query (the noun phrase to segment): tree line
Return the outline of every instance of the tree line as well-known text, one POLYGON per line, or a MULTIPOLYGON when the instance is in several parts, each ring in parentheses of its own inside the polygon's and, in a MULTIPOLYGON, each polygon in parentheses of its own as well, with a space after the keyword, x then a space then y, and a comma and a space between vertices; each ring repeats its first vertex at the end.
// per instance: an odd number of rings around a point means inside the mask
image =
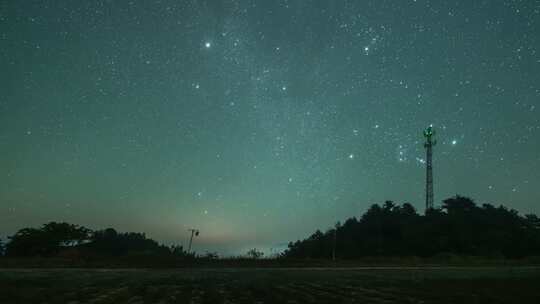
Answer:
MULTIPOLYGON (((44 258, 57 257, 73 259, 80 259, 107 260, 121 258, 133 258, 145 261, 158 260, 165 262, 178 259, 191 260, 196 258, 204 260, 214 260, 220 258, 217 252, 205 252, 201 254, 184 250, 183 246, 177 245, 167 246, 147 237, 144 233, 129 232, 121 234, 112 228, 94 231, 82 226, 66 223, 49 222, 38 228, 22 228, 12 236, 8 237, 8 241, 5 245, 0 241, 0 256, 19 258, 40 257, 44 258)), ((236 257, 238 258, 259 259, 263 257, 264 253, 254 248, 250 250, 243 256, 236 257)))
POLYGON ((521 215, 515 210, 502 206, 496 207, 490 204, 483 204, 479 206, 470 198, 457 195, 443 201, 441 207, 427 210, 425 215, 419 215, 410 203, 400 205, 388 200, 383 205, 373 204, 359 219, 355 217, 347 219, 343 224, 339 223, 324 233, 318 230, 306 239, 290 243, 282 256, 288 258, 331 258, 333 254, 342 259, 351 259, 365 257, 388 257, 407 256, 430 257, 447 254, 509 258, 520 258, 528 256, 540 256, 540 219, 534 214, 521 215))
MULTIPOLYGON (((458 195, 443 201, 440 208, 426 210, 425 215, 420 215, 410 203, 400 205, 387 200, 383 205, 374 204, 358 219, 354 217, 348 219, 323 233, 319 229, 306 239, 288 243, 288 248, 280 255, 281 259, 329 259, 335 256, 339 259, 355 259, 365 257, 400 257, 407 256, 430 257, 442 254, 448 254, 505 258, 519 258, 529 256, 540 256, 540 218, 534 214, 521 215, 515 210, 500 206, 496 207, 490 204, 477 205, 472 199, 458 195)), ((143 233, 120 233, 111 228, 93 231, 85 227, 66 223, 51 222, 38 228, 25 228, 18 231, 4 243, 0 242, 0 254, 9 257, 39 257, 100 258, 133 256, 181 258, 194 258, 195 254, 186 252, 182 246, 165 246, 149 238, 143 233)), ((262 252, 252 248, 245 257, 257 259, 263 256, 262 252)), ((217 253, 207 253, 198 257, 210 259, 218 258, 217 253)))
POLYGON ((6 257, 55 257, 59 256, 70 257, 119 257, 131 255, 174 256, 187 257, 191 255, 180 246, 165 246, 149 238, 143 233, 120 233, 112 228, 101 230, 93 231, 85 227, 67 223, 50 222, 39 228, 23 228, 10 237, 5 245, 0 244, 0 250, 6 257))

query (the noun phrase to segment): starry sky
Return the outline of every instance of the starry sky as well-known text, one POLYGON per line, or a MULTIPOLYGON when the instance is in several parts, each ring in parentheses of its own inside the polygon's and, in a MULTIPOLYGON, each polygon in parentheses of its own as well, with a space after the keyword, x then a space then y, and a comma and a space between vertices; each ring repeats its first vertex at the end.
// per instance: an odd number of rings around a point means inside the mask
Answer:
POLYGON ((475 198, 480 203, 504 204, 523 213, 540 213, 540 5, 538 1, 499 0, 457 1, 414 0, 400 1, 378 0, 367 1, 265 0, 31 1, 0 1, 0 237, 4 238, 22 227, 38 226, 49 221, 67 221, 95 229, 113 227, 120 231, 140 231, 165 244, 187 244, 189 227, 201 230, 193 248, 233 255, 254 247, 273 253, 287 243, 352 216, 359 216, 372 204, 391 200, 411 203, 422 213, 424 209, 425 152, 421 130, 433 123, 438 142, 434 149, 435 205, 457 193, 475 198))

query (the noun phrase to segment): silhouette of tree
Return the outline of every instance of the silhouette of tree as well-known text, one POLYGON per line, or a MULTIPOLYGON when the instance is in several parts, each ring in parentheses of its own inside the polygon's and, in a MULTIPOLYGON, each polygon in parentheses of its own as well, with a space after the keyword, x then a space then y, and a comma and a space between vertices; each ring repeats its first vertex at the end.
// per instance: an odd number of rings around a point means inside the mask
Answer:
POLYGON ((527 214, 525 216, 527 224, 533 229, 540 229, 540 219, 537 215, 533 214, 527 214))
POLYGON ((218 259, 219 257, 218 253, 216 252, 209 252, 207 251, 202 257, 202 258, 207 259, 212 259, 210 260, 218 259))
POLYGON ((409 203, 404 203, 401 208, 400 211, 400 213, 404 216, 416 216, 417 214, 415 208, 409 203))
POLYGON ((91 234, 91 230, 84 227, 79 226, 66 223, 61 223, 51 222, 46 224, 41 228, 46 235, 61 246, 73 246, 78 245, 88 240, 91 234))
POLYGON ((6 254, 10 256, 49 256, 57 254, 62 247, 75 246, 89 239, 90 230, 86 228, 71 224, 51 222, 38 229, 32 228, 25 228, 20 230, 14 235, 8 238, 11 239, 6 246, 6 254))
POLYGON ((146 237, 144 233, 118 233, 112 227, 104 230, 94 232, 89 243, 85 245, 85 249, 97 253, 106 255, 117 256, 136 253, 155 254, 167 255, 171 253, 170 249, 166 246, 160 245, 155 241, 146 237))
POLYGON ((251 249, 246 254, 248 258, 257 259, 262 258, 264 255, 264 253, 255 248, 251 249))
POLYGON ((439 254, 449 254, 518 257, 540 254, 540 219, 535 215, 520 216, 517 211, 502 206, 496 207, 485 203, 479 208, 472 199, 457 195, 443 201, 442 207, 428 210, 424 216, 418 215, 412 204, 406 203, 400 206, 389 200, 380 205, 374 204, 359 219, 349 218, 344 225, 333 228, 324 233, 318 231, 302 241, 290 242, 283 256, 294 258, 330 258, 334 229, 337 236, 336 255, 341 258, 355 258, 363 256, 433 256, 439 254))
POLYGON ((34 228, 25 228, 20 230, 14 235, 9 238, 10 240, 6 246, 6 254, 10 256, 22 257, 39 256, 54 256, 58 254, 65 248, 75 248, 82 254, 94 254, 106 256, 120 256, 130 254, 176 255, 181 256, 185 255, 182 247, 173 248, 172 253, 170 248, 159 244, 155 241, 147 238, 144 233, 119 233, 115 230, 111 228, 93 232, 87 228, 65 223, 61 223, 51 222, 38 229, 34 228))
POLYGON ((30 228, 25 228, 20 230, 14 235, 9 238, 10 240, 6 246, 6 254, 9 256, 35 256, 47 254, 51 246, 51 242, 45 238, 44 233, 40 229, 30 228))
POLYGON ((465 197, 457 195, 455 197, 449 198, 443 201, 442 205, 442 209, 449 213, 449 214, 469 212, 473 211, 476 207, 476 205, 472 199, 465 197))
POLYGON ((174 246, 171 246, 170 250, 173 255, 176 256, 184 257, 188 255, 188 254, 185 250, 184 252, 183 246, 178 246, 172 245, 174 246))

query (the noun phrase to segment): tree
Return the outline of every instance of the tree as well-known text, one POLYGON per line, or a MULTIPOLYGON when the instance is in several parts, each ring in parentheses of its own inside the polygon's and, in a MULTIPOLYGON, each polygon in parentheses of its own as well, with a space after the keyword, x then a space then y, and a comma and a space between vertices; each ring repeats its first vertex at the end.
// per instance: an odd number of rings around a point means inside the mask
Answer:
POLYGON ((469 212, 475 209, 476 205, 472 199, 465 197, 457 195, 455 197, 449 198, 443 201, 442 208, 442 209, 446 210, 448 214, 455 214, 460 213, 469 212))
POLYGON ((50 256, 58 254, 61 248, 66 247, 75 246, 89 240, 91 230, 84 227, 65 223, 50 222, 38 229, 34 228, 24 228, 20 230, 14 235, 9 237, 10 241, 6 246, 6 254, 10 256, 50 256))
POLYGON ((540 229, 540 219, 537 215, 533 214, 529 214, 525 215, 526 222, 534 229, 540 229))
POLYGON ((187 253, 188 252, 184 251, 183 246, 179 245, 172 245, 170 249, 171 253, 175 256, 179 256, 183 257, 187 256, 187 253))
MULTIPOLYGON (((171 254, 171 248, 161 245, 155 241, 146 237, 145 233, 136 233, 132 232, 126 233, 119 233, 111 227, 104 230, 94 232, 89 243, 84 245, 86 250, 103 255, 120 256, 130 254, 143 254, 166 255, 171 254)), ((180 247, 175 249, 177 254, 184 250, 180 247)))
POLYGON ((90 238, 91 232, 89 229, 75 225, 66 223, 61 223, 51 222, 45 225, 41 228, 49 237, 61 246, 75 246, 80 244, 86 241, 90 238))
POLYGON ((386 200, 384 204, 383 205, 383 210, 386 212, 391 212, 396 206, 394 202, 389 200, 387 202, 386 200))
POLYGON ((259 259, 263 257, 264 255, 264 253, 255 248, 251 249, 247 252, 247 257, 250 258, 255 259, 259 259))
POLYGON ((413 205, 412 205, 409 203, 404 203, 400 209, 400 213, 405 216, 415 216, 417 215, 416 210, 413 205))
POLYGON ((11 256, 23 257, 32 256, 47 256, 53 254, 58 249, 58 245, 46 235, 44 231, 40 229, 30 228, 23 228, 14 235, 8 238, 10 239, 6 246, 6 255, 11 256))
POLYGON ((5 249, 5 245, 4 245, 2 240, 0 238, 0 256, 3 256, 4 254, 5 249))
POLYGON ((206 251, 204 255, 203 254, 202 258, 207 259, 212 259, 210 260, 218 259, 219 257, 218 253, 216 252, 212 252, 206 251))

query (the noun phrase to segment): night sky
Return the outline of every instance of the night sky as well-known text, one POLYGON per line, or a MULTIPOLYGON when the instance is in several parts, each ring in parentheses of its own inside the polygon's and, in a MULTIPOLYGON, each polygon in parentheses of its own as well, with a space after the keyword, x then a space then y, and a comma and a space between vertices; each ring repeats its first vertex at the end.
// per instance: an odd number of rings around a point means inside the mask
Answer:
POLYGON ((4 238, 19 229, 52 221, 67 221, 94 229, 112 227, 120 231, 137 231, 166 244, 186 244, 191 226, 202 231, 194 245, 196 251, 213 250, 224 254, 239 253, 255 247, 268 251, 352 216, 359 216, 372 204, 391 200, 411 203, 423 214, 424 208, 425 153, 421 131, 432 123, 438 134, 434 153, 435 205, 457 193, 475 198, 478 203, 504 204, 523 213, 540 213, 540 5, 538 1, 433 1, 423 0, 395 1, 266 1, 195 1, 0 1, 0 237, 4 238))

